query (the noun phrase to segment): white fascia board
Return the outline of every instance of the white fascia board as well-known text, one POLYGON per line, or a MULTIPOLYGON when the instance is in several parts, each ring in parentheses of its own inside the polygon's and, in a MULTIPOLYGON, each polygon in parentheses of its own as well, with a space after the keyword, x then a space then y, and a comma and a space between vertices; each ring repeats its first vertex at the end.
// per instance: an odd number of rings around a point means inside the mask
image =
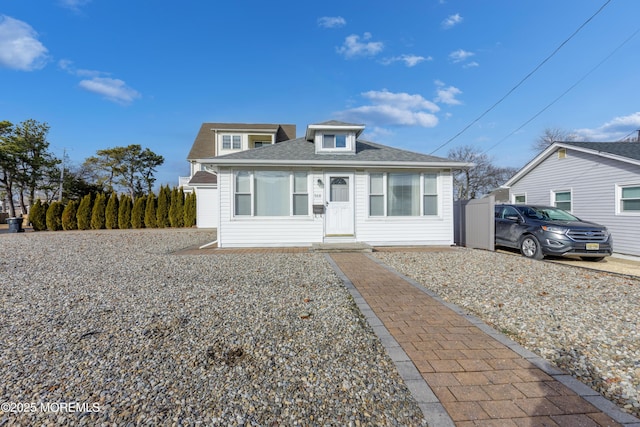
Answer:
POLYGON ((315 134, 315 131, 355 131, 356 135, 356 138, 364 131, 365 127, 364 125, 329 125, 313 124, 307 126, 307 129, 305 137, 307 140, 311 140, 315 134))
POLYGON ((214 131, 234 132, 243 133, 276 133, 278 129, 279 128, 263 129, 254 129, 234 128, 212 128, 209 130, 214 131))

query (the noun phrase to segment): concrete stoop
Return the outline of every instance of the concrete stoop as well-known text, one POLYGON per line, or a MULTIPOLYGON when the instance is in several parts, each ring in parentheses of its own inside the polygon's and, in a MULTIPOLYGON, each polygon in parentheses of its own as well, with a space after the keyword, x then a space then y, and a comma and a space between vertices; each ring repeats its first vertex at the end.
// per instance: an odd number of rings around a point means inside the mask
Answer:
POLYGON ((349 242, 347 243, 313 243, 310 249, 311 252, 326 253, 358 252, 367 253, 373 252, 373 248, 371 245, 361 242, 349 242))

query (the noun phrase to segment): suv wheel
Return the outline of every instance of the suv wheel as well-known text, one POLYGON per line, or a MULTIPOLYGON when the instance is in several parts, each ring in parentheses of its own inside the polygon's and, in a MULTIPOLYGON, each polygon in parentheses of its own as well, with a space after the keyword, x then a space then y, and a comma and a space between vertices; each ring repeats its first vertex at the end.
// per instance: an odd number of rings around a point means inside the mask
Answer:
POLYGON ((539 242, 535 236, 528 235, 524 236, 520 243, 520 250, 523 256, 533 259, 539 260, 543 259, 544 255, 542 253, 539 242))

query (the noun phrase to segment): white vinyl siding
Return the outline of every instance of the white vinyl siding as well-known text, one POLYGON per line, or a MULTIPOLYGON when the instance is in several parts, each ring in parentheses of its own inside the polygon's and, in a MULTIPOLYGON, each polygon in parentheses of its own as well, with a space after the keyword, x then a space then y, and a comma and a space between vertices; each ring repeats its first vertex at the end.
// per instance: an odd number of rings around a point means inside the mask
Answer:
POLYGON ((211 187, 196 187, 195 189, 197 201, 196 206, 197 213, 196 214, 198 228, 216 228, 218 225, 218 192, 217 188, 211 187))

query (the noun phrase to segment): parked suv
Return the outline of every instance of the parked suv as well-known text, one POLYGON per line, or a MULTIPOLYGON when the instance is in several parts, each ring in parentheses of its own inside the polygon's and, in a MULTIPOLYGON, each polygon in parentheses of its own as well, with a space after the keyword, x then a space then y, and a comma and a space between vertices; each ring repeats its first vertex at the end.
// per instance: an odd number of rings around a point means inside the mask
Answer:
POLYGON ((540 259, 547 255, 562 256, 578 256, 585 260, 594 261, 599 261, 612 254, 612 238, 606 227, 592 222, 583 221, 566 211, 554 207, 546 206, 511 204, 495 205, 495 245, 516 248, 527 258, 540 259))

